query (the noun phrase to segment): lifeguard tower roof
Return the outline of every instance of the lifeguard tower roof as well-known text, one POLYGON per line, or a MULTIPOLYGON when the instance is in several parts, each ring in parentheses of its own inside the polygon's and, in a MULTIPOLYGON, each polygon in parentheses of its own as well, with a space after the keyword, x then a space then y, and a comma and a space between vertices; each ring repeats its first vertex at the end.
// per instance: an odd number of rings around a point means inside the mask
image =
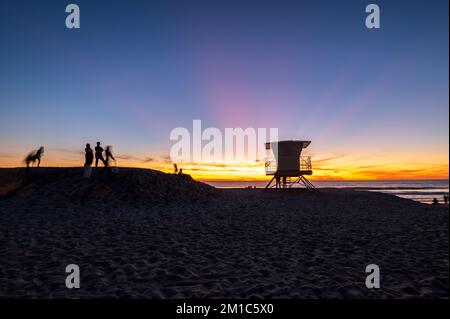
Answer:
POLYGON ((266 143, 266 149, 268 150, 274 147, 270 147, 276 143, 278 147, 282 146, 282 148, 286 148, 299 149, 307 148, 310 145, 311 141, 293 140, 287 140, 283 141, 271 142, 266 143))

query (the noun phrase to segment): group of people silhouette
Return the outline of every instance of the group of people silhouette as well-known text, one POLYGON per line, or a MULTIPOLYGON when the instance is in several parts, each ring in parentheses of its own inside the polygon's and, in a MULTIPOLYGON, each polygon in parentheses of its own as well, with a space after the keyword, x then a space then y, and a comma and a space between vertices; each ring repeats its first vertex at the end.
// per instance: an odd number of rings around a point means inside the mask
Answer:
POLYGON ((174 174, 179 176, 183 175, 183 172, 181 168, 179 169, 176 163, 172 164, 174 165, 174 174))
POLYGON ((99 167, 98 166, 99 161, 101 161, 106 169, 109 171, 111 159, 112 160, 116 161, 112 153, 112 147, 108 145, 104 151, 103 147, 102 147, 100 142, 96 142, 95 155, 89 143, 86 144, 85 153, 84 176, 84 177, 89 178, 91 174, 91 167, 93 163, 95 156, 95 167, 99 167), (105 153, 105 157, 103 157, 103 152, 105 153))
MULTIPOLYGON (((99 161, 102 162, 107 172, 112 171, 110 170, 111 164, 111 160, 116 161, 112 153, 112 146, 108 145, 105 150, 103 148, 100 142, 96 142, 96 146, 93 151, 89 143, 86 144, 85 151, 84 177, 89 178, 92 171, 91 167, 95 157, 95 167, 99 167, 98 166, 99 161), (104 158, 103 153, 106 153, 104 158)), ((30 152, 24 160, 26 164, 27 170, 32 166, 37 165, 35 166, 40 167, 41 159, 44 153, 44 148, 42 145, 40 148, 34 151, 30 152)))
MULTIPOLYGON (((443 200, 445 205, 448 205, 449 201, 449 195, 447 194, 443 196, 443 200)), ((434 198, 432 202, 433 205, 438 205, 440 204, 437 198, 434 198)))

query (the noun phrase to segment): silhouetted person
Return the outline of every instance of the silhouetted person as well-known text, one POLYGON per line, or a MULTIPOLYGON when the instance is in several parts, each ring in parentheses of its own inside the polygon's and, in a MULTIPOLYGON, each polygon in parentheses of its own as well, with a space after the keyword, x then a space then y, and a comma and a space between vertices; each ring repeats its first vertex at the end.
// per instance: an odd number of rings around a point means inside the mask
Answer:
POLYGON ((30 164, 34 165, 34 164, 37 160, 37 167, 39 167, 40 166, 41 158, 43 155, 44 151, 44 147, 42 146, 36 151, 34 151, 29 154, 25 159, 26 164, 27 168, 28 168, 30 164))
POLYGON ((438 205, 439 203, 437 199, 435 197, 433 200, 433 205, 438 205))
POLYGON ((287 184, 287 177, 285 176, 284 175, 282 179, 283 187, 284 188, 286 188, 287 184))
POLYGON ((174 165, 174 174, 177 174, 178 172, 178 167, 176 163, 172 164, 174 165))
POLYGON ((180 176, 184 173, 182 173, 182 169, 179 169, 178 174, 178 176, 180 176))
POLYGON ((106 167, 107 165, 105 159, 103 157, 103 151, 104 151, 102 147, 100 146, 100 142, 97 142, 97 146, 95 148, 95 159, 96 159, 95 163, 95 167, 98 167, 98 161, 101 160, 106 167))
POLYGON ((104 162, 105 163, 105 167, 109 167, 110 165, 110 159, 114 160, 115 162, 115 159, 112 154, 112 148, 111 146, 107 146, 105 152, 106 158, 104 162))
POLYGON ((86 144, 85 153, 84 175, 85 178, 89 178, 91 174, 92 169, 91 168, 91 164, 92 166, 94 156, 93 151, 90 146, 90 144, 86 144))
POLYGON ((275 176, 276 182, 276 188, 281 188, 281 184, 280 179, 281 177, 277 175, 275 176))

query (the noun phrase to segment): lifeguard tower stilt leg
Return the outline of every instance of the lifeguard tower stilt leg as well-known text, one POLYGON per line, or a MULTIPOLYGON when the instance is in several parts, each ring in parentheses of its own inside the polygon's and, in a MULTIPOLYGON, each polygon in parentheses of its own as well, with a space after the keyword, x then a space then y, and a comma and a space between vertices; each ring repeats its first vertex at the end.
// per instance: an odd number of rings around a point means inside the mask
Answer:
POLYGON ((317 189, 306 177, 302 175, 301 177, 300 175, 294 183, 302 184, 304 186, 309 190, 316 190, 317 192, 317 189))
POLYGON ((288 178, 285 185, 281 180, 278 186, 276 183, 272 185, 273 181, 277 178, 275 176, 269 181, 265 188, 266 189, 287 189, 294 188, 296 187, 292 187, 297 184, 303 186, 307 189, 313 191, 318 191, 318 190, 305 176, 301 175, 302 176, 294 177, 296 179, 292 180, 290 176, 288 178))
POLYGON ((266 186, 265 189, 272 188, 275 186, 270 186, 273 181, 275 178, 275 176, 272 177, 272 178, 266 186))

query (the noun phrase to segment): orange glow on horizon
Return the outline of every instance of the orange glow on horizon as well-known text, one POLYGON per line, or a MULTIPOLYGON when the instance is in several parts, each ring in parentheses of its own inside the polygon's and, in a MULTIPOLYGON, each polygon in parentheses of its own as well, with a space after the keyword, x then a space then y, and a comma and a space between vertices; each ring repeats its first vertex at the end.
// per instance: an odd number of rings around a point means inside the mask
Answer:
MULTIPOLYGON (((373 157, 368 160, 360 160, 343 157, 337 158, 332 156, 328 159, 313 159, 313 174, 309 179, 314 180, 406 180, 449 179, 449 165, 446 161, 422 163, 418 162, 408 162, 402 159, 388 158, 388 163, 384 157, 380 158, 373 157)), ((183 168, 183 173, 191 175, 194 179, 202 181, 264 181, 268 179, 264 170, 264 163, 260 162, 253 163, 213 163, 209 164, 203 163, 184 163, 178 164, 179 168, 183 168)), ((173 174, 173 165, 169 160, 157 159, 148 163, 144 163, 135 159, 119 159, 119 166, 154 169, 173 174)), ((64 161, 60 156, 43 156, 42 166, 51 167, 80 167, 84 161, 82 155, 74 155, 70 158, 66 153, 64 161)), ((23 163, 12 157, 0 157, 0 167, 24 167, 23 163)))

